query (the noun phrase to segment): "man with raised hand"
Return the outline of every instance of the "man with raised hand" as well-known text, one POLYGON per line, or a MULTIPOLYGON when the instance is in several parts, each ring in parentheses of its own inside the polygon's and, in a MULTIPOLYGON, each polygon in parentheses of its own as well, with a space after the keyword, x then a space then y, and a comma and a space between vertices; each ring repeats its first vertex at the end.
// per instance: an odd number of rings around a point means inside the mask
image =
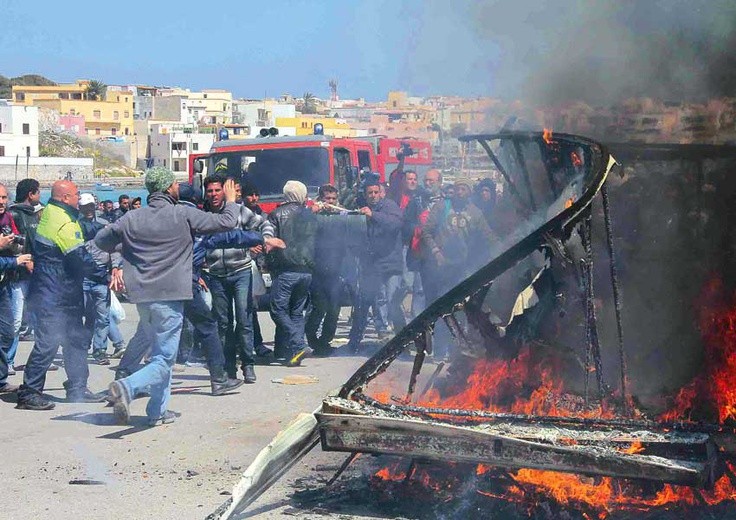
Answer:
POLYGON ((235 184, 228 180, 223 187, 225 202, 222 212, 216 214, 203 212, 193 207, 178 204, 179 186, 172 171, 162 167, 154 167, 146 171, 145 184, 149 192, 148 206, 127 214, 110 226, 98 232, 94 242, 103 250, 112 251, 118 244, 122 244, 122 275, 114 277, 111 283, 113 290, 125 286, 131 302, 136 304, 140 319, 136 335, 140 334, 150 339, 152 349, 149 363, 137 372, 110 384, 109 390, 115 416, 122 425, 128 423, 130 415, 129 406, 133 397, 149 386, 151 396, 146 408, 150 425, 174 422, 176 415, 168 409, 171 387, 172 370, 176 357, 183 320, 184 302, 193 299, 191 280, 192 272, 193 236, 217 233, 235 228, 238 222, 235 184))

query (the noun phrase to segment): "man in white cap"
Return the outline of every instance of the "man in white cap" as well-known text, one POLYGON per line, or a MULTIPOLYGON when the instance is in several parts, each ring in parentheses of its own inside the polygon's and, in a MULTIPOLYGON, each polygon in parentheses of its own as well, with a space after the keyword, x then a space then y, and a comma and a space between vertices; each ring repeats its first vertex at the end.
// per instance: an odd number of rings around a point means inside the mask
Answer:
POLYGON ((272 250, 267 256, 267 264, 272 277, 270 297, 270 314, 276 326, 274 352, 275 357, 287 366, 298 366, 304 357, 313 352, 305 343, 305 319, 304 314, 309 292, 314 264, 314 250, 318 224, 317 220, 313 213, 305 207, 307 188, 302 182, 291 180, 284 185, 283 192, 286 201, 270 213, 268 219, 274 225, 274 235, 286 243, 286 249, 272 250))

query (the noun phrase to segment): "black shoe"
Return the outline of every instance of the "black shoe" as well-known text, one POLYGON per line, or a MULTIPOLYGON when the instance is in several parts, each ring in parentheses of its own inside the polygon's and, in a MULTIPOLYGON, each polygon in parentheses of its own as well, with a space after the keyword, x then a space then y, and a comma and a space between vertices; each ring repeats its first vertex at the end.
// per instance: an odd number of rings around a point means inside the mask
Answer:
POLYGON ((11 384, 7 382, 1 385, 0 386, 0 394, 14 393, 18 391, 19 387, 19 386, 11 384))
POLYGON ((273 351, 265 346, 265 345, 260 344, 262 345, 255 346, 254 348, 256 356, 261 357, 267 357, 272 355, 273 351))
POLYGON ((67 402, 76 403, 97 403, 105 401, 109 395, 106 392, 96 393, 91 392, 88 388, 78 389, 80 390, 67 391, 67 402))
POLYGON ((238 379, 233 379, 225 377, 223 380, 219 380, 211 379, 211 391, 212 395, 217 396, 223 395, 233 391, 243 385, 245 381, 238 379))
POLYGON ((40 394, 34 392, 33 394, 19 398, 16 407, 17 409, 36 410, 40 411, 51 410, 55 408, 55 404, 44 397, 40 394))
POLYGON ((125 352, 125 348, 127 348, 123 345, 119 347, 115 347, 114 351, 111 355, 110 358, 115 359, 121 359, 123 356, 125 352))
POLYGON ((102 352, 101 353, 97 353, 93 354, 93 358, 96 364, 104 366, 110 365, 110 361, 106 353, 102 352))
POLYGON ((127 390, 123 384, 117 381, 113 381, 109 386, 109 394, 113 400, 113 412, 119 424, 124 425, 128 424, 130 417, 129 405, 131 400, 127 390))
POLYGON ((301 365, 302 360, 309 356, 313 353, 312 349, 308 347, 304 347, 292 355, 284 364, 284 366, 291 367, 296 367, 301 365))
POLYGON ((171 411, 167 410, 161 417, 154 419, 149 419, 148 424, 151 428, 160 424, 170 424, 174 422, 179 417, 181 417, 181 413, 171 411))
POLYGON ((243 367, 244 383, 251 384, 255 383, 257 379, 253 365, 247 365, 243 367))

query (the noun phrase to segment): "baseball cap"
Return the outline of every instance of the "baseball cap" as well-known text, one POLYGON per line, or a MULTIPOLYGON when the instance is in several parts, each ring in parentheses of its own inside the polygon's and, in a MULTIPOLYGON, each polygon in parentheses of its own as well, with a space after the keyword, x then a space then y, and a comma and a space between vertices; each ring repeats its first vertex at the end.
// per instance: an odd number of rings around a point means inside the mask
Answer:
POLYGON ((79 203, 80 207, 82 205, 95 204, 95 199, 93 194, 91 193, 82 193, 80 196, 79 203))

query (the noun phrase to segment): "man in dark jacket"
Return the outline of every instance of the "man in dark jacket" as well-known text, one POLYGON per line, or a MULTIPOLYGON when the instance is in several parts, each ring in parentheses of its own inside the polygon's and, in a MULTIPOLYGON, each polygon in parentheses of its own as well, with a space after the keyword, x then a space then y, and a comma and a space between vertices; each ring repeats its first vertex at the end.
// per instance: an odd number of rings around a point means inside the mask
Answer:
POLYGON ((119 196, 118 201, 119 206, 114 212, 114 220, 121 218, 130 210, 131 200, 128 194, 123 194, 119 196))
POLYGON ((106 200, 102 202, 103 210, 100 217, 110 223, 114 223, 117 217, 115 208, 114 210, 114 205, 112 200, 106 200))
POLYGON ((276 326, 274 355, 286 366, 298 366, 304 357, 311 354, 311 349, 304 344, 305 322, 304 314, 308 298, 314 264, 314 243, 317 231, 317 221, 311 211, 305 207, 307 188, 302 182, 291 180, 285 184, 283 191, 286 201, 269 214, 268 218, 274 228, 275 235, 286 243, 286 249, 272 251, 267 257, 267 264, 272 276, 270 299, 270 314, 276 326))
POLYGON ((341 275, 344 258, 347 252, 346 241, 336 226, 345 227, 341 225, 340 211, 337 205, 338 190, 329 183, 319 187, 318 202, 312 207, 322 218, 317 238, 318 247, 315 252, 315 265, 310 289, 311 299, 311 309, 305 325, 305 330, 308 343, 316 356, 328 356, 332 350, 330 343, 334 338, 340 311, 340 298, 342 291, 341 275), (318 338, 317 333, 321 327, 321 334, 318 338))
POLYGON ((182 327, 184 302, 193 299, 191 280, 192 276, 193 236, 199 234, 211 234, 236 228, 238 216, 234 183, 226 182, 224 188, 226 205, 220 214, 208 214, 197 209, 177 204, 179 187, 174 174, 166 168, 154 167, 146 171, 145 183, 149 193, 148 206, 129 213, 97 234, 95 242, 100 249, 110 252, 122 243, 123 275, 114 277, 111 288, 116 289, 123 285, 127 288, 130 301, 136 304, 140 318, 137 334, 149 339, 152 347, 150 362, 146 366, 129 376, 110 383, 109 389, 115 415, 121 424, 129 421, 129 404, 134 396, 150 386, 150 397, 146 410, 150 425, 173 422, 176 415, 168 410, 171 387, 172 368, 175 361, 182 327))
MULTIPOLYGON (((256 282, 263 286, 261 271, 265 264, 265 256, 261 248, 250 248, 250 254, 252 261, 252 273, 253 277, 252 281, 254 305, 253 306, 253 339, 255 355, 265 360, 274 353, 264 344, 258 317, 259 302, 258 300, 259 296, 255 293, 256 282), (261 277, 260 281, 256 281, 256 276, 261 277)), ((263 216, 263 211, 259 204, 260 192, 256 185, 249 182, 245 182, 241 184, 242 204, 256 215, 263 216)))
MULTIPOLYGON (((36 210, 35 206, 40 203, 40 185, 37 180, 29 178, 20 180, 16 186, 16 199, 15 204, 11 205, 8 210, 14 221, 21 239, 20 252, 32 254, 33 242, 40 218, 40 214, 36 210)), ((31 261, 27 269, 17 269, 9 272, 8 281, 12 296, 15 337, 13 344, 8 354, 9 371, 15 374, 14 365, 15 356, 22 329, 27 336, 32 330, 30 317, 25 304, 28 294, 28 286, 33 265, 31 261)))
POLYGON ((396 203, 388 197, 381 199, 379 182, 375 181, 369 183, 365 188, 365 195, 368 205, 359 210, 367 217, 367 247, 360 257, 357 301, 354 309, 352 326, 350 330, 348 348, 355 353, 364 336, 369 306, 374 302, 381 284, 385 284, 389 309, 388 314, 396 332, 404 327, 405 321, 401 304, 396 295, 401 282, 401 276, 403 272, 402 247, 402 212, 396 203))
MULTIPOLYGON (((82 193, 80 197, 80 216, 79 220, 85 242, 85 246, 97 264, 97 270, 85 277, 83 284, 85 303, 85 324, 92 332, 92 354, 96 364, 109 366, 110 362, 106 353, 108 336, 114 337, 110 330, 113 321, 110 316, 111 294, 109 283, 112 272, 120 268, 121 259, 119 253, 107 253, 102 251, 92 242, 98 232, 105 227, 108 223, 95 215, 95 199, 91 193, 82 193)), ((115 351, 114 357, 118 356, 123 348, 122 338, 118 336, 117 341, 113 343, 115 351)))
POLYGON ((59 347, 63 348, 64 368, 69 379, 64 384, 68 400, 72 402, 100 402, 104 396, 93 394, 87 389, 88 369, 86 359, 90 338, 88 331, 83 325, 83 278, 98 268, 84 246, 84 240, 78 218, 79 190, 71 181, 57 181, 52 188, 51 199, 45 209, 37 230, 34 245, 34 267, 29 286, 29 302, 36 329, 36 342, 31 352, 24 370, 24 381, 18 392, 18 409, 49 410, 54 408, 54 404, 42 395, 46 374, 59 347))

